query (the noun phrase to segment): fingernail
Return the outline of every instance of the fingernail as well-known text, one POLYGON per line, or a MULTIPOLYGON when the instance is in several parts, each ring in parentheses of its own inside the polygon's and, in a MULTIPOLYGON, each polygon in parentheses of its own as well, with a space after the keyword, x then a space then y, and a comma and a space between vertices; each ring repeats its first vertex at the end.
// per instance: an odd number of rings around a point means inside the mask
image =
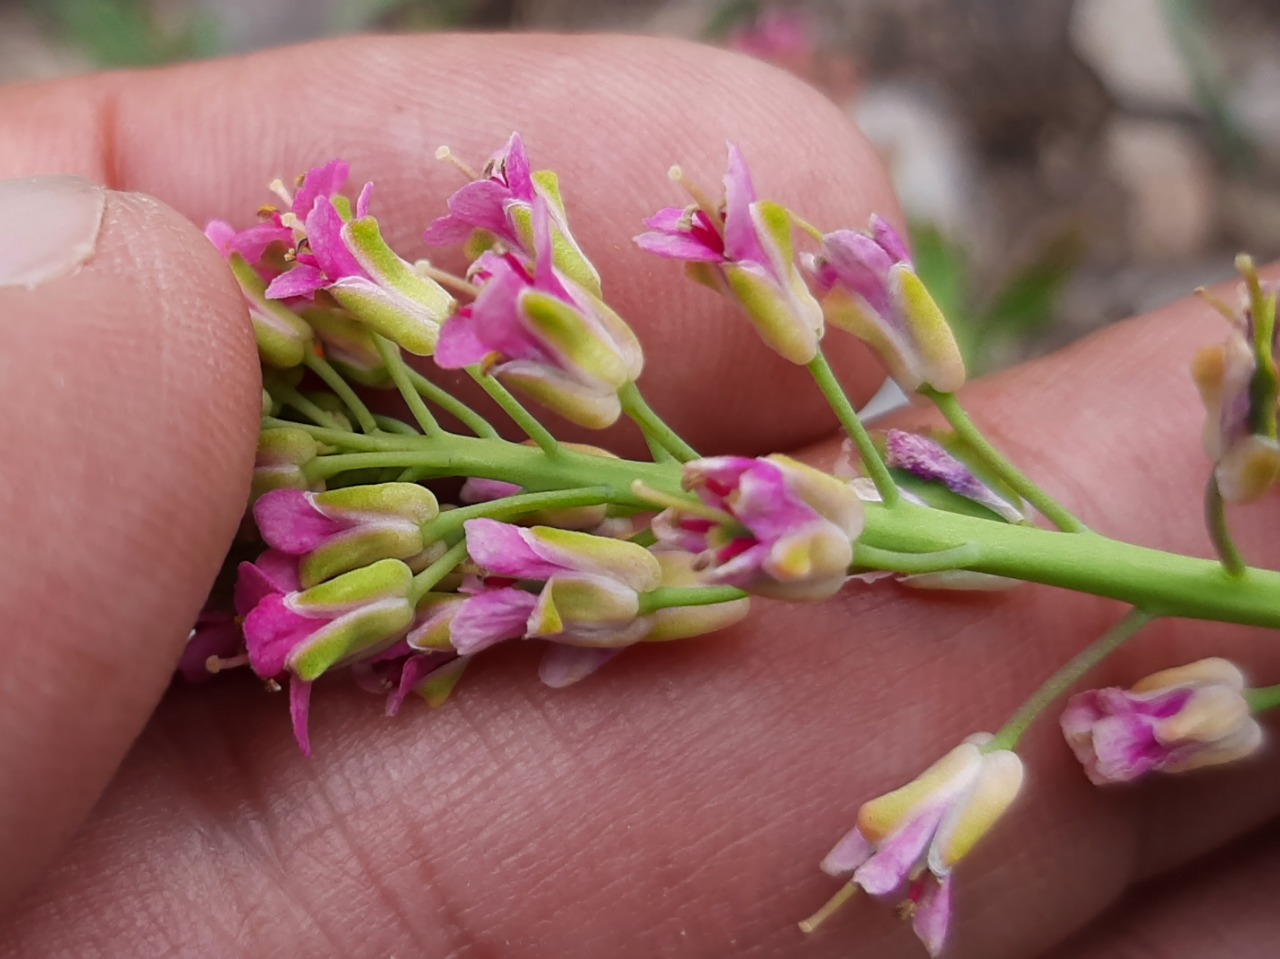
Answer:
POLYGON ((51 176, 0 181, 0 287, 21 286, 29 289, 49 280, 71 272, 89 259, 95 249, 103 218, 106 196, 104 191, 85 179, 69 176, 51 176))

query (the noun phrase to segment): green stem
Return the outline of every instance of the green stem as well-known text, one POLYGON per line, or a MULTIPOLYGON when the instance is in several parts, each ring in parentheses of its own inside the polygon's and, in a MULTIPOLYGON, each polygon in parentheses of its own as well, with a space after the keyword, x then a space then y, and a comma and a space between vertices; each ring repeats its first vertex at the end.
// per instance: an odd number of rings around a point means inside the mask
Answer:
POLYGON ((1262 687, 1245 690, 1244 696, 1252 713, 1263 713, 1280 708, 1280 684, 1267 687, 1262 687))
POLYGON ((323 409, 292 387, 278 385, 273 388, 273 395, 284 403, 310 419, 318 426, 336 428, 341 421, 335 418, 335 415, 323 409))
POLYGON ((635 382, 630 382, 620 389, 619 394, 623 410, 639 427, 652 447, 655 443, 682 463, 699 458, 699 454, 670 427, 649 405, 635 382))
POLYGON ((819 388, 835 413, 841 425, 856 446, 864 468, 874 483, 885 505, 889 507, 895 506, 901 502, 901 494, 880 454, 844 392, 823 352, 819 350, 816 356, 808 365, 808 369, 819 388))
POLYGON ((680 607, 689 607, 720 604, 748 598, 748 594, 734 587, 722 586, 708 587, 674 587, 660 588, 640 596, 640 615, 647 615, 662 609, 680 607))
POLYGON ((1067 532, 1084 532, 1086 527, 1064 507, 1038 486, 991 444, 972 421, 953 393, 943 393, 924 386, 920 392, 931 399, 960 439, 1005 483, 1061 530, 1067 532))
MULTIPOLYGON (((333 428, 295 422, 274 417, 264 417, 262 423, 263 428, 285 428, 298 429, 308 433, 321 442, 330 445, 368 452, 405 452, 406 446, 403 437, 359 434, 333 428)), ((415 430, 409 434, 415 439, 423 438, 415 430)))
POLYGON ((854 565, 870 569, 891 571, 908 574, 920 574, 963 569, 980 556, 980 550, 971 543, 944 550, 921 553, 902 552, 872 547, 859 542, 854 544, 854 565))
POLYGON ((375 421, 379 429, 384 432, 404 436, 418 437, 422 435, 420 431, 399 419, 390 416, 375 414, 375 421))
MULTIPOLYGON (((910 554, 938 553, 967 545, 977 552, 962 568, 1112 598, 1159 615, 1280 628, 1280 573, 1250 567, 1239 578, 1228 575, 1216 559, 1200 559, 1132 545, 1089 532, 1070 536, 1041 527, 1006 524, 903 502, 892 509, 877 503, 864 503, 865 527, 858 540, 859 546, 910 554)), ((533 493, 605 487, 600 500, 639 511, 653 508, 649 497, 632 489, 633 482, 675 496, 684 496, 678 464, 613 459, 562 449, 551 455, 536 447, 505 441, 448 434, 442 437, 355 436, 353 441, 374 446, 369 452, 328 453, 306 467, 312 481, 367 467, 421 467, 432 476, 485 478, 514 483, 533 493)), ((323 443, 349 435, 310 426, 307 430, 323 443)))
POLYGON ((482 415, 419 372, 410 368, 409 378, 416 390, 428 401, 433 403, 443 411, 452 415, 477 436, 484 437, 498 437, 498 432, 482 415))
POLYGON ((1107 632, 1063 666, 1022 705, 985 748, 989 750, 1002 749, 1014 749, 1029 727, 1040 714, 1068 691, 1075 683, 1123 645, 1154 618, 1153 614, 1135 608, 1107 632))
POLYGON ((468 554, 465 540, 460 540, 451 546, 447 552, 421 572, 414 576, 408 598, 415 607, 427 594, 466 559, 468 554))
POLYGON ((380 335, 375 334, 374 339, 379 353, 392 379, 425 436, 437 436, 444 432, 425 404, 421 396, 411 380, 407 364, 399 347, 380 335))
POLYGON ((553 435, 494 377, 485 373, 477 366, 471 366, 466 369, 470 375, 503 410, 516 425, 546 453, 555 454, 560 451, 560 445, 553 435))
POLYGON ((1238 577, 1244 575, 1247 567, 1231 535, 1225 512, 1225 505, 1215 476, 1211 476, 1206 488, 1205 497, 1205 518, 1211 541, 1223 567, 1232 576, 1238 577))
POLYGON ((533 493, 525 493, 447 511, 421 526, 423 538, 427 542, 450 538, 463 530, 463 524, 468 520, 481 518, 506 519, 541 510, 591 506, 609 502, 612 492, 608 487, 601 486, 533 493))
POLYGON ((351 412, 363 433, 375 432, 377 427, 372 414, 345 379, 325 358, 314 352, 309 352, 305 362, 306 367, 317 375, 343 402, 351 412))

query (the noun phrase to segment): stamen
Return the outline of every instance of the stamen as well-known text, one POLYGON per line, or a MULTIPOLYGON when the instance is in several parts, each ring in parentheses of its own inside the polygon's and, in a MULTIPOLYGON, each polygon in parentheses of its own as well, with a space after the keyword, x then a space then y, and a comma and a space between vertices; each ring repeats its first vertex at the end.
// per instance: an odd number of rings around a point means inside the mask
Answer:
POLYGON ((435 267, 427 260, 423 259, 414 262, 413 267, 415 273, 422 277, 432 279, 444 286, 474 297, 481 291, 479 287, 463 278, 435 267))
POLYGON ((249 658, 246 653, 235 657, 220 657, 216 655, 209 656, 205 662, 206 671, 215 675, 226 670, 249 665, 249 658))
POLYGON ((435 156, 437 160, 448 162, 463 173, 470 180, 478 180, 484 178, 472 168, 456 157, 448 146, 443 145, 436 150, 435 156))
POLYGON ((723 215, 718 204, 711 201, 707 194, 689 179, 678 165, 673 165, 668 172, 668 177, 682 187, 700 209, 704 211, 718 229, 723 223, 723 215))
POLYGON ((277 178, 270 183, 269 188, 270 191, 281 199, 286 207, 292 207, 293 203, 293 194, 286 186, 283 181, 277 178))
POLYGON ((811 916, 798 924, 801 931, 807 934, 815 931, 851 899, 856 895, 859 887, 851 881, 844 885, 816 912, 811 916))
POLYGON ((267 691, 271 693, 278 693, 282 691, 282 687, 279 682, 273 679, 269 679, 265 681, 264 685, 267 691))
POLYGON ((1193 293, 1229 321, 1234 323, 1238 321, 1238 312, 1222 299, 1216 296, 1203 287, 1197 287, 1193 293))

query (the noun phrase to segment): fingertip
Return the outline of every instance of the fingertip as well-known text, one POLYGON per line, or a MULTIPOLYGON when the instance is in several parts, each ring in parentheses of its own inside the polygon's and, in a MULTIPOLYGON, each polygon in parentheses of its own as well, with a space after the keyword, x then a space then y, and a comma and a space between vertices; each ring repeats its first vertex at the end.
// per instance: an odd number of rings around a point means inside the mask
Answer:
MULTIPOLYGON (((0 519, 7 547, 0 557, 0 615, 6 625, 0 644, 15 681, 0 701, 0 844, 9 865, 0 877, 0 901, 41 865, 89 808, 156 703, 243 512, 260 408, 256 357, 243 303, 219 255, 189 222, 151 197, 108 192, 91 251, 81 264, 47 274, 39 283, 0 289, 0 318, 8 342, 0 363, 0 438, 7 460, 0 482, 0 519)), ((6 220, 0 230, 11 237, 20 225, 6 220)))

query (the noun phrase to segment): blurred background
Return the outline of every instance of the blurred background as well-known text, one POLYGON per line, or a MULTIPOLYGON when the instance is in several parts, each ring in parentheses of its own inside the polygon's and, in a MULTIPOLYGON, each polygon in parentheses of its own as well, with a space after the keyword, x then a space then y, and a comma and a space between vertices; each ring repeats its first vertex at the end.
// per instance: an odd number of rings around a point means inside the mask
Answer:
POLYGON ((683 36, 732 47, 778 64, 822 89, 868 132, 892 170, 909 216, 919 265, 958 328, 972 366, 985 371, 1062 344, 1102 324, 1185 295, 1197 285, 1230 277, 1233 253, 1245 248, 1263 260, 1280 257, 1280 4, 1273 0, 753 0, 0 0, 0 82, 18 82, 105 67, 145 66, 249 50, 357 31, 485 30, 620 31, 683 36))

